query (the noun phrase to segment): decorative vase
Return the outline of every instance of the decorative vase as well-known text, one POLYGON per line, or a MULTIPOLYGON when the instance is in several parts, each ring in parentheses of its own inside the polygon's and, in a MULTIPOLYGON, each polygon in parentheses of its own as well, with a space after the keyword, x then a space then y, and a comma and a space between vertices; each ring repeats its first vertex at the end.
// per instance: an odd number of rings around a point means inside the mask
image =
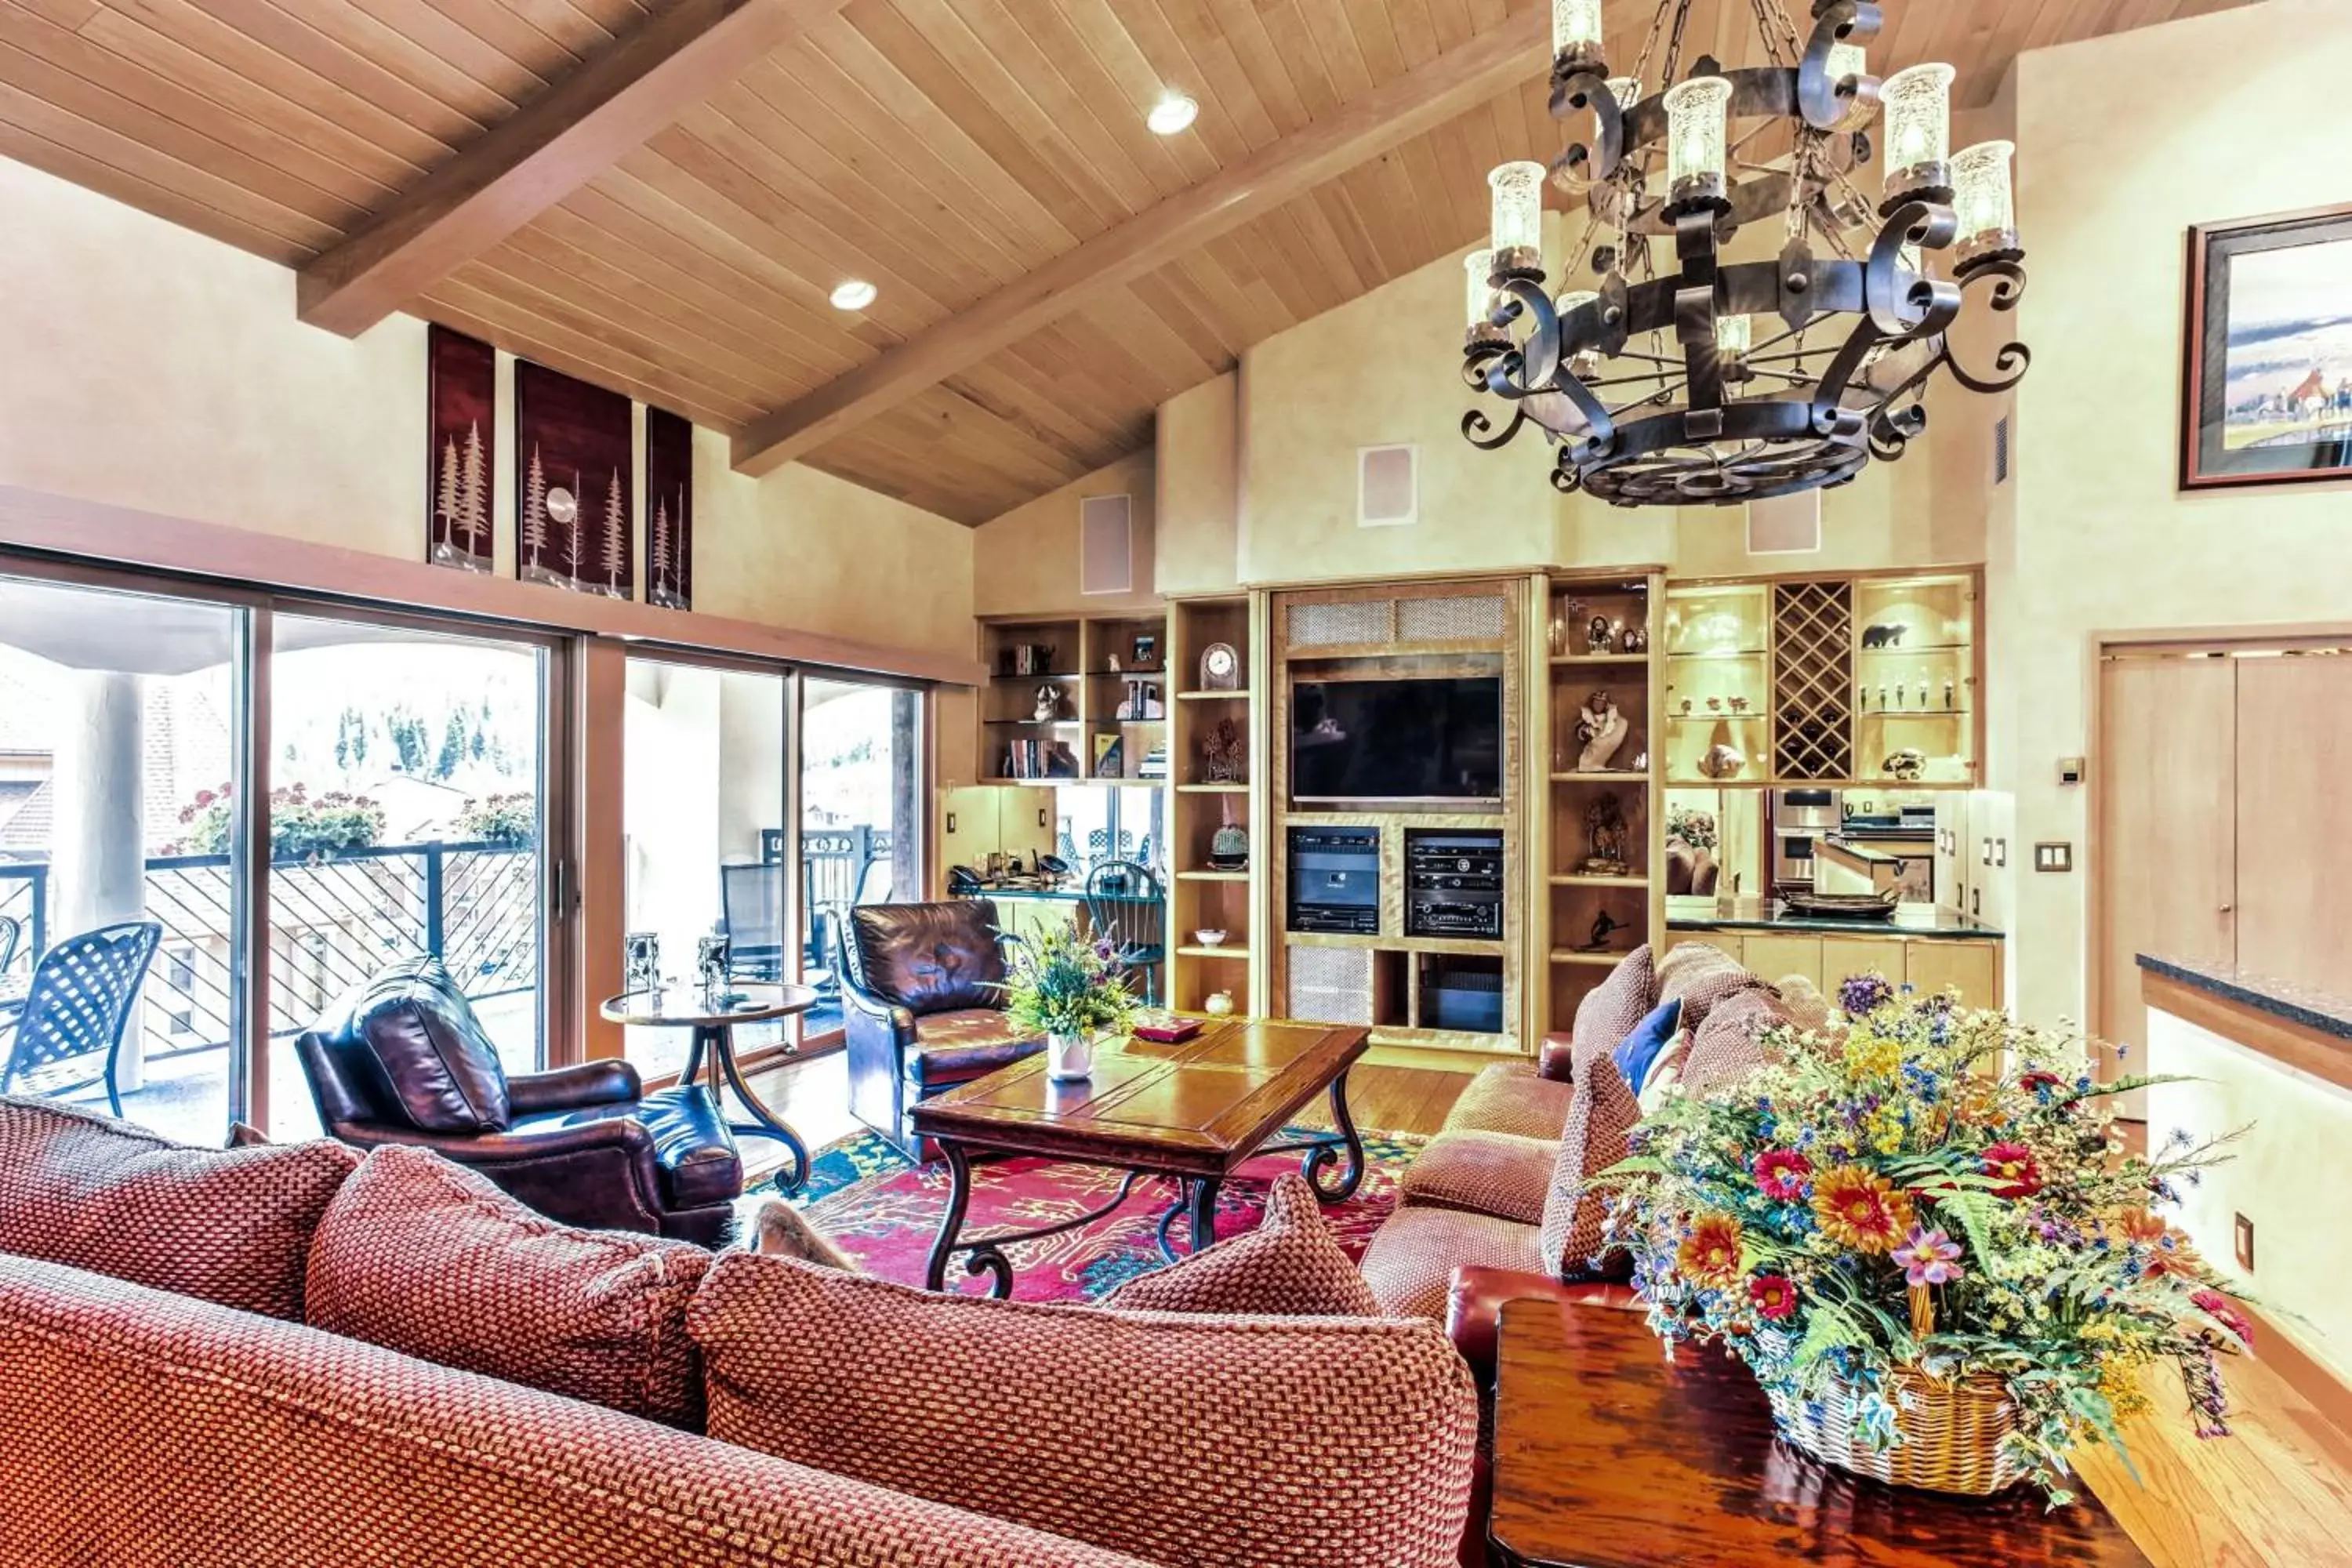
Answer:
POLYGON ((1962 1495, 1989 1496, 2022 1479, 2024 1472, 2002 1443, 2017 1428, 2018 1412, 2001 1378, 1982 1374, 1945 1382, 1900 1367, 1885 1379, 1884 1394, 1895 1412, 1895 1426, 1902 1440, 1888 1448, 1874 1447, 1865 1436, 1858 1415, 1863 1390, 1841 1378, 1834 1378, 1811 1400, 1786 1389, 1767 1388, 1781 1435, 1797 1448, 1828 1464, 1888 1484, 1962 1495))
POLYGON ((1090 1075, 1094 1042, 1088 1036, 1077 1033, 1051 1032, 1048 1036, 1047 1055, 1049 1080, 1059 1082, 1085 1081, 1090 1075))
POLYGON ((1230 1016, 1234 1010, 1234 999, 1229 992, 1218 991, 1209 994, 1203 1001, 1203 1011, 1212 1016, 1221 1017, 1230 1016))

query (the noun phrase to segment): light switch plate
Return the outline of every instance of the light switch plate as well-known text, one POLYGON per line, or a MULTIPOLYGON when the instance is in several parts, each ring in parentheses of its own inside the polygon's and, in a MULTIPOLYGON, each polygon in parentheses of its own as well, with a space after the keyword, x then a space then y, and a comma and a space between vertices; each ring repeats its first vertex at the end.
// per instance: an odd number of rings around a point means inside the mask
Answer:
POLYGON ((2086 759, 2081 755, 2059 758, 2059 783, 2063 785, 2077 785, 2083 783, 2086 773, 2086 759))
POLYGON ((2254 1226, 2252 1221, 2242 1213, 2233 1215, 2234 1253, 2239 1268, 2251 1276, 2254 1271, 2254 1226))
POLYGON ((2070 873, 2074 868, 2072 846, 2069 842, 2037 842, 2034 846, 2034 868, 2037 872, 2054 873, 2070 873))

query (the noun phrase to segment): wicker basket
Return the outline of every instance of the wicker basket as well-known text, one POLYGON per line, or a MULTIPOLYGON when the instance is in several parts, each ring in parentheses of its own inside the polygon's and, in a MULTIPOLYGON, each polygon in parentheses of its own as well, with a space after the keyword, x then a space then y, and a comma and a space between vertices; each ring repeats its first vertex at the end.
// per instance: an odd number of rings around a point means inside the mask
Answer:
POLYGON ((1897 1370, 1885 1380, 1885 1395, 1895 1407, 1902 1442, 1884 1450, 1874 1448, 1859 1433, 1853 1414, 1862 1390, 1841 1379, 1833 1380, 1812 1400, 1775 1390, 1769 1394, 1784 1436, 1798 1448, 1831 1465, 1890 1484, 1958 1494, 1991 1495, 2023 1479, 2021 1468, 2002 1452, 2002 1440, 2017 1428, 2017 1411, 2001 1379, 1982 1374, 1946 1384, 1908 1370, 1897 1370))

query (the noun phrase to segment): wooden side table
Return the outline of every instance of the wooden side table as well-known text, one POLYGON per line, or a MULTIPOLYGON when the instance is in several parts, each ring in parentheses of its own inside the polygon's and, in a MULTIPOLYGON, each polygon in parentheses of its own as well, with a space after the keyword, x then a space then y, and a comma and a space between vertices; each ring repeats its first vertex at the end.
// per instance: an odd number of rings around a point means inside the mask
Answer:
POLYGON ((786 1192, 796 1192, 807 1179, 810 1157, 806 1145, 793 1128, 772 1113, 750 1088, 735 1057, 732 1031, 735 1025, 774 1020, 808 1012, 819 1000, 814 990, 804 985, 737 983, 727 995, 714 998, 698 984, 670 986, 656 992, 631 992, 606 999, 600 1007, 603 1017, 625 1026, 688 1027, 692 1031, 688 1055, 678 1079, 682 1086, 694 1084, 709 1062, 709 1088, 714 1108, 724 1117, 726 1091, 731 1088, 751 1121, 729 1125, 737 1135, 768 1138, 784 1143, 793 1161, 788 1176, 779 1173, 776 1184, 786 1192))
POLYGON ((1506 1303, 1499 1323, 1490 1560, 1507 1568, 1757 1568, 1759 1564, 1808 1563, 1869 1568, 2145 1568, 2148 1562, 2105 1508, 2084 1490, 2072 1507, 2047 1513, 2040 1491, 2025 1485, 1987 1500, 1885 1487, 1821 1464, 1775 1438, 1769 1404, 1748 1369, 1717 1352, 1677 1347, 1671 1362, 1636 1311, 1529 1300, 1506 1303))

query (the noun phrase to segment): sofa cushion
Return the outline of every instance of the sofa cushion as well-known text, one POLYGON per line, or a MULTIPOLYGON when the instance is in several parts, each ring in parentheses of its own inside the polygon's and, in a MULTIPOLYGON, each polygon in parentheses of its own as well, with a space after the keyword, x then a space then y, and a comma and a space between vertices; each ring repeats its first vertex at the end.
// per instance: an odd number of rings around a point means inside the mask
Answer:
POLYGON ((916 1021, 917 1045, 902 1053, 904 1077, 920 1087, 932 1088, 968 1081, 1043 1050, 1045 1039, 1018 1027, 1000 1007, 971 1007, 924 1015, 916 1021))
POLYGON ((1696 1032, 1680 1075, 1685 1093, 1704 1094, 1717 1087, 1735 1082, 1766 1063, 1768 1056, 1755 1037, 1763 1029, 1784 1016, 1769 990, 1749 989, 1726 999, 1711 1012, 1706 1024, 1696 1032))
POLYGON ((1565 1120, 1573 1085, 1565 1079, 1556 1080, 1540 1077, 1533 1061, 1520 1060, 1490 1064, 1480 1070, 1450 1109, 1443 1125, 1445 1131, 1475 1131, 1511 1134, 1550 1142, 1557 1139, 1565 1120))
POLYGON ((1451 1279, 1456 1268, 1476 1266, 1556 1277, 1557 1269, 1547 1263, 1541 1249, 1539 1226, 1489 1215, 1433 1206, 1407 1206, 1394 1211, 1377 1232, 1362 1261, 1361 1272, 1386 1313, 1391 1317, 1443 1320, 1451 1279))
POLYGON ((718 1258, 689 1316, 705 1354, 709 1435, 852 1478, 1187 1568, 1451 1568, 1467 1514, 1477 1400, 1465 1366, 1433 1326, 1349 1319, 1213 1317, 1030 1304, 933 1293, 778 1258, 735 1253, 718 1258))
POLYGON ((320 1332, 22 1258, 0 1257, 0 1459, 11 1479, 0 1524, 0 1560, 14 1568, 84 1564, 227 1568, 1151 1568, 1139 1560, 654 1425, 628 1415, 320 1332))
POLYGON ((1005 966, 997 939, 997 915, 992 900, 952 900, 924 903, 860 905, 851 910, 847 942, 858 987, 887 1003, 906 1007, 917 1014, 1001 1006, 1005 966))
POLYGON ((1762 986, 1766 984, 1725 952, 1704 942, 1683 942, 1667 954, 1658 969, 1655 984, 1657 1002, 1675 1000, 1682 1002, 1682 1026, 1694 1031, 1702 1027, 1710 1011, 1728 996, 1762 986))
POLYGON ((382 1070, 393 1097, 413 1126, 430 1132, 466 1134, 504 1131, 510 1119, 506 1078, 498 1054, 466 1001, 437 960, 427 958, 391 968, 363 988, 352 1004, 350 1029, 363 1041, 382 1070))
POLYGON ((311 1326, 419 1357, 691 1429, 699 1425, 700 1371, 686 1322, 686 1309, 709 1262, 709 1253, 685 1242, 562 1226, 524 1206, 479 1174, 427 1150, 394 1145, 372 1151, 328 1208, 310 1250, 305 1319, 311 1326))
POLYGON ((1606 979, 1585 995, 1579 1005, 1572 1025, 1572 1040, 1580 1050, 1595 1047, 1612 1051, 1640 1025, 1654 1005, 1652 952, 1646 944, 1636 948, 1611 970, 1606 979))
POLYGON ((1130 1310, 1310 1316, 1377 1317, 1381 1309, 1354 1265, 1325 1224, 1315 1192, 1296 1171, 1278 1175, 1270 1186, 1262 1220, 1255 1230, 1219 1242, 1167 1268, 1135 1277, 1112 1292, 1103 1305, 1130 1310))
POLYGON ((1543 1139, 1463 1128, 1443 1132, 1423 1148, 1400 1179, 1400 1201, 1403 1204, 1444 1206, 1497 1215, 1530 1225, 1538 1224, 1547 1200, 1558 1140, 1557 1132, 1543 1139))
POLYGON ((1556 1152, 1551 1182, 1541 1223, 1541 1254, 1549 1272, 1565 1278, 1589 1272, 1601 1248, 1605 1204, 1603 1196, 1591 1188, 1590 1179, 1627 1156, 1627 1134, 1641 1119, 1639 1105, 1606 1051, 1578 1056, 1575 1095, 1556 1152))
POLYGON ((332 1141, 214 1151, 184 1147, 122 1121, 31 1099, 0 1098, 0 1251, 40 1258, 268 1316, 297 1320, 301 1316, 305 1259, 321 1215, 359 1160, 357 1153, 332 1141))

